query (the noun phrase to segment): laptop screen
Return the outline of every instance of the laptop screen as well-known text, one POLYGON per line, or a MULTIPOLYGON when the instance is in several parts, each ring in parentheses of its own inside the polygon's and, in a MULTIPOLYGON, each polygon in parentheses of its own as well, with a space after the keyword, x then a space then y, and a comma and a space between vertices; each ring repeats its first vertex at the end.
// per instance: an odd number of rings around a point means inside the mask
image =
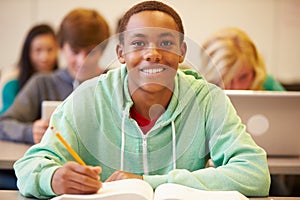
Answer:
POLYGON ((248 134, 249 132, 258 145, 264 148, 269 156, 300 156, 300 92, 286 92, 264 91, 254 91, 246 90, 248 91, 236 90, 225 90, 225 92, 229 97, 242 121, 246 125, 248 134))

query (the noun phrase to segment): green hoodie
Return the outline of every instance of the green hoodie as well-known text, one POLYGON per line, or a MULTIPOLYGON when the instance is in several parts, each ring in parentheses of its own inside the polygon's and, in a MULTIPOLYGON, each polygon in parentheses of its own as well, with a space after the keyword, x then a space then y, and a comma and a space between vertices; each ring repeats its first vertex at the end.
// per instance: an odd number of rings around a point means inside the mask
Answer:
MULTIPOLYGON (((248 196, 268 196, 270 180, 265 151, 256 145, 249 134, 245 132, 246 128, 241 122, 228 98, 223 91, 198 76, 194 76, 190 71, 183 72, 179 70, 174 80, 175 84, 172 98, 167 109, 156 122, 153 128, 145 135, 142 132, 135 120, 130 117, 130 109, 133 104, 128 88, 127 81, 128 77, 126 67, 122 66, 105 74, 81 84, 56 110, 52 116, 49 126, 54 126, 87 164, 102 167, 101 180, 105 181, 115 170, 123 170, 142 175, 144 179, 155 188, 162 183, 171 182, 206 190, 236 190, 248 196), (207 167, 207 162, 210 157, 215 167, 207 167)), ((27 151, 23 158, 17 161, 14 166, 18 180, 18 186, 21 193, 26 196, 34 196, 40 198, 47 198, 55 195, 51 187, 51 179, 54 171, 65 163, 74 159, 54 135, 49 128, 40 143, 35 145, 27 151)))

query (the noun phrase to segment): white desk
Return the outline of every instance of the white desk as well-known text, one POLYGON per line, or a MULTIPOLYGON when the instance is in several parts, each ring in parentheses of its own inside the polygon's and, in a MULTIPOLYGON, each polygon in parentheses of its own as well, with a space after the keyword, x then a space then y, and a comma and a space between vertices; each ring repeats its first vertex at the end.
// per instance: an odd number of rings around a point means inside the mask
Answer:
POLYGON ((300 159, 299 157, 297 158, 268 158, 268 163, 270 174, 275 175, 300 175, 300 159))
MULTIPOLYGON (((12 190, 0 190, 0 199, 11 200, 34 200, 31 198, 27 198, 22 196, 19 192, 20 191, 12 190)), ((249 198, 249 200, 300 200, 300 197, 266 197, 264 198, 249 198)))
POLYGON ((10 142, 6 141, 0 140, 0 169, 13 169, 13 165, 15 161, 22 157, 27 150, 31 145, 19 143, 10 142))
POLYGON ((23 196, 18 192, 20 191, 14 190, 0 190, 0 199, 7 200, 33 200, 33 198, 27 198, 23 196))

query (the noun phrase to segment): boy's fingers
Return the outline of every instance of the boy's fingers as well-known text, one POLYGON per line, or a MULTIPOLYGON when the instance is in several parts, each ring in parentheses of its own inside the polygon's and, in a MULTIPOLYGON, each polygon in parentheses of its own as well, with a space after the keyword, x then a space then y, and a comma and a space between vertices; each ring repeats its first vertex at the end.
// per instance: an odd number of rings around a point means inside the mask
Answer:
POLYGON ((102 168, 98 166, 94 166, 96 167, 91 167, 92 170, 98 174, 102 173, 102 168))
POLYGON ((99 173, 101 173, 102 169, 101 167, 97 166, 98 167, 90 166, 83 166, 75 162, 69 162, 66 164, 70 166, 67 166, 74 171, 83 175, 89 176, 90 177, 99 181, 100 180, 99 173))

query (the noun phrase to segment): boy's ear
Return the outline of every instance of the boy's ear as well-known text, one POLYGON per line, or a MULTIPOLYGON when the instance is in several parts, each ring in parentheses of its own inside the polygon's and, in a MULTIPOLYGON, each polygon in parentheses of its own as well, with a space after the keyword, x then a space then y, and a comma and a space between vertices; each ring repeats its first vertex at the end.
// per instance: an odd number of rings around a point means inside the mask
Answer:
POLYGON ((183 41, 181 45, 180 52, 181 54, 179 58, 179 63, 182 63, 184 61, 187 50, 187 47, 186 42, 183 41))
POLYGON ((116 51, 118 58, 118 59, 121 64, 125 64, 124 51, 123 46, 120 44, 119 43, 116 47, 116 51))

